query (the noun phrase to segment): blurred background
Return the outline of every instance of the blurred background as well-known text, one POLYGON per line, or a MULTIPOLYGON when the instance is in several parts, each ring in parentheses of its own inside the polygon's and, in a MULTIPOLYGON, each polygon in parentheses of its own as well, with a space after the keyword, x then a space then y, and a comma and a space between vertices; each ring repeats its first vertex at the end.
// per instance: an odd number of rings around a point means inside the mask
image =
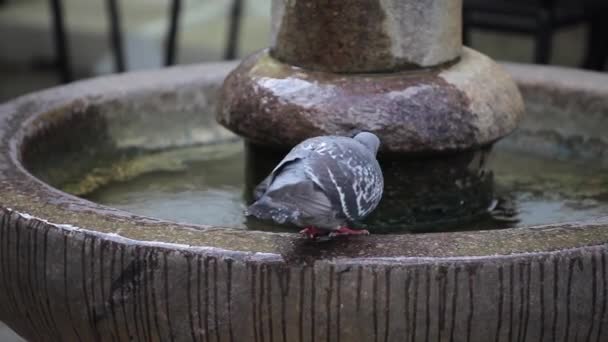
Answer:
MULTIPOLYGON (((0 0, 0 102, 36 90, 71 81, 110 73, 162 67, 170 65, 206 62, 238 58, 268 45, 271 0, 0 0)), ((498 60, 531 63, 550 64, 601 70, 605 70, 608 51, 608 0, 464 0, 464 39, 466 44, 498 60)))

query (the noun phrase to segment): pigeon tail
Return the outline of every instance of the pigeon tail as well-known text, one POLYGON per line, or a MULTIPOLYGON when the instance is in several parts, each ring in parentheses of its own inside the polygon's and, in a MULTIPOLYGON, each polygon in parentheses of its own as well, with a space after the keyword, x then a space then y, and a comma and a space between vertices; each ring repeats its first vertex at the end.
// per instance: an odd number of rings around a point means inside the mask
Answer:
POLYGON ((263 197, 248 207, 245 213, 247 217, 248 216, 252 216, 262 220, 271 220, 281 224, 294 220, 297 216, 297 212, 295 212, 291 209, 285 206, 278 203, 273 202, 269 197, 263 197))

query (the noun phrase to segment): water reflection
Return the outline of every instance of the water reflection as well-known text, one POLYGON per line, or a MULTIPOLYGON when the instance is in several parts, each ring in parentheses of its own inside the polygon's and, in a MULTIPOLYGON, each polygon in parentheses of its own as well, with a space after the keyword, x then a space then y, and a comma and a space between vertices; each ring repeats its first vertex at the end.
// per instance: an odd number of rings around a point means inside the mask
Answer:
MULTIPOLYGON (((169 151, 158 155, 163 161, 149 164, 175 163, 174 157, 180 160, 181 168, 158 168, 118 182, 111 182, 84 196, 90 200, 139 214, 177 221, 229 227, 285 231, 295 231, 295 227, 283 227, 248 219, 243 216, 243 211, 249 198, 251 184, 255 184, 269 172, 281 156, 280 152, 270 152, 264 159, 257 158, 257 173, 245 169, 246 154, 241 143, 229 143, 202 150, 192 149, 187 153, 182 150, 169 151)), ((495 199, 484 214, 452 220, 448 215, 432 222, 414 222, 401 220, 397 217, 382 216, 382 210, 359 225, 377 233, 401 231, 408 232, 508 228, 579 220, 608 215, 608 173, 601 169, 590 165, 539 158, 519 153, 497 150, 487 166, 494 171, 496 189, 495 199)), ((402 195, 406 204, 409 193, 403 191, 402 195)), ((155 157, 146 155, 146 163, 155 157)))

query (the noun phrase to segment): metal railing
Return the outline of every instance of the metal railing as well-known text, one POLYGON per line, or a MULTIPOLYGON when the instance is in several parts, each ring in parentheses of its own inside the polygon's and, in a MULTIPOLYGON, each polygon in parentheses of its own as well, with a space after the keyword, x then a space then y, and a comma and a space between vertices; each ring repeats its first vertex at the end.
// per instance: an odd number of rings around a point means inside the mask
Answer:
MULTIPOLYGON (((70 46, 66 29, 63 2, 62 0, 50 0, 54 42, 55 56, 62 83, 67 83, 73 80, 73 75, 69 53, 70 46)), ((123 72, 127 69, 123 39, 123 35, 120 11, 118 0, 105 0, 109 27, 109 38, 112 49, 115 72, 123 72)), ((171 0, 169 6, 169 24, 165 39, 164 65, 169 66, 175 64, 178 52, 179 21, 183 5, 182 0, 171 0)), ((223 55, 224 59, 233 59, 237 57, 240 26, 243 9, 243 0, 232 0, 228 21, 228 32, 223 55)))
POLYGON ((573 25, 584 24, 588 26, 587 35, 587 51, 581 66, 588 69, 603 70, 608 58, 608 0, 585 0, 579 1, 553 0, 463 0, 463 40, 466 45, 471 44, 470 32, 471 28, 478 28, 490 30, 531 35, 534 40, 534 63, 549 64, 551 57, 552 39, 557 30, 573 25))
MULTIPOLYGON (((582 67, 589 69, 602 70, 605 66, 608 56, 608 5, 603 5, 605 0, 585 0, 580 12, 559 16, 554 13, 561 2, 556 0, 529 1, 507 0, 492 1, 480 0, 464 0, 463 29, 465 44, 470 43, 470 29, 475 27, 508 32, 516 32, 533 35, 535 40, 535 62, 545 64, 550 60, 551 42, 554 31, 568 25, 584 23, 588 25, 587 50, 582 67), (530 25, 523 25, 517 20, 528 16, 530 25), (497 14, 507 21, 492 20, 492 14, 497 14), (513 21, 508 21, 509 16, 516 17, 513 21)), ((50 0, 56 64, 59 70, 61 82, 66 83, 74 80, 69 51, 70 47, 65 22, 63 0, 50 0)), ((119 0, 105 0, 109 30, 108 35, 112 52, 115 72, 123 72, 127 69, 119 0)), ((178 42, 180 18, 184 5, 182 0, 170 0, 168 9, 169 23, 165 38, 163 61, 165 66, 175 65, 178 55, 178 42)), ((232 0, 227 21, 227 34, 223 54, 225 60, 237 58, 240 27, 243 12, 243 0, 232 0)))

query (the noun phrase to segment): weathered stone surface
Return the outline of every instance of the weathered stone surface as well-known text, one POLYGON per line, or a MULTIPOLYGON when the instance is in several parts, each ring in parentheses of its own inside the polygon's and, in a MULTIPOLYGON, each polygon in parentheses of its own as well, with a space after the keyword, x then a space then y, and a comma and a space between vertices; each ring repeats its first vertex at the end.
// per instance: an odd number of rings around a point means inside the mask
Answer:
POLYGON ((461 48, 461 1, 363 0, 329 1, 305 0, 273 0, 272 40, 270 49, 249 57, 224 82, 218 114, 218 121, 254 145, 279 148, 293 145, 312 136, 331 134, 352 136, 362 130, 371 131, 380 137, 382 152, 398 156, 384 168, 395 176, 385 194, 400 193, 408 190, 421 196, 411 196, 409 203, 384 200, 380 209, 393 207, 393 210, 378 210, 380 216, 399 217, 408 222, 431 221, 432 212, 442 212, 453 219, 478 214, 486 210, 492 195, 492 181, 482 173, 469 170, 464 160, 490 146, 513 130, 523 113, 523 102, 515 84, 496 64, 486 57, 472 50, 461 48), (409 159, 413 156, 441 154, 436 160, 426 159, 419 164, 409 159), (449 164, 444 157, 448 151, 460 162, 449 164), (403 205, 417 214, 409 218, 402 208, 403 205), (425 197, 429 189, 446 190, 425 197), (455 184, 472 184, 466 189, 456 189, 455 184), (399 172, 405 167, 409 172, 399 172), (459 195, 467 200, 458 200, 459 195))
POLYGON ((608 96, 606 96, 606 74, 570 69, 562 69, 557 72, 552 68, 537 68, 532 65, 516 65, 507 65, 507 69, 516 81, 526 101, 526 108, 529 119, 524 120, 513 135, 503 145, 516 149, 522 149, 559 159, 578 159, 585 162, 591 162, 599 166, 608 167, 608 136, 607 132, 608 122, 608 96))
POLYGON ((423 153, 467 149, 487 145, 511 132, 523 115, 523 103, 516 86, 501 68, 485 56, 470 49, 464 49, 461 61, 441 68, 396 73, 350 75, 308 71, 279 62, 264 51, 248 58, 228 76, 224 84, 218 112, 218 121, 234 132, 258 144, 279 146, 292 145, 311 136, 326 134, 352 135, 361 130, 372 131, 381 138, 383 152, 423 153))
MULTIPOLYGON (((430 234, 376 235, 318 244, 303 240, 295 234, 256 232, 172 223, 133 215, 67 195, 34 178, 22 158, 35 146, 27 146, 28 138, 60 126, 73 115, 97 115, 95 122, 106 130, 119 120, 125 133, 142 120, 153 127, 164 122, 164 116, 178 115, 186 108, 211 115, 221 80, 235 64, 218 64, 112 76, 37 93, 0 106, 0 319, 31 341, 161 340, 278 341, 403 341, 508 341, 512 340, 547 341, 602 340, 608 330, 607 294, 608 218, 592 219, 583 222, 513 229, 430 234)), ((509 70, 523 87, 527 103, 539 109, 524 127, 529 135, 538 128, 540 107, 566 109, 559 113, 562 130, 546 126, 566 140, 584 133, 584 138, 605 140, 605 121, 597 121, 604 128, 592 127, 593 118, 603 118, 608 111, 608 76, 553 68, 511 66, 509 70), (536 69, 551 75, 547 81, 536 69)), ((167 128, 163 142, 187 143, 180 130, 167 128)), ((211 121, 183 114, 193 132, 211 121)), ((56 158, 73 150, 64 144, 53 144, 56 158)), ((608 148, 588 151, 597 160, 608 157, 608 148)), ((144 140, 131 140, 130 147, 147 144, 144 140)), ((201 137, 193 133, 192 143, 201 142, 201 137)), ((118 142, 130 135, 115 134, 118 142)))
POLYGON ((343 0, 339 1, 305 0, 274 0, 272 12, 272 55, 286 63, 313 70, 343 73, 382 72, 439 65, 457 59, 461 53, 461 0, 418 0, 414 1, 392 0, 343 0))

